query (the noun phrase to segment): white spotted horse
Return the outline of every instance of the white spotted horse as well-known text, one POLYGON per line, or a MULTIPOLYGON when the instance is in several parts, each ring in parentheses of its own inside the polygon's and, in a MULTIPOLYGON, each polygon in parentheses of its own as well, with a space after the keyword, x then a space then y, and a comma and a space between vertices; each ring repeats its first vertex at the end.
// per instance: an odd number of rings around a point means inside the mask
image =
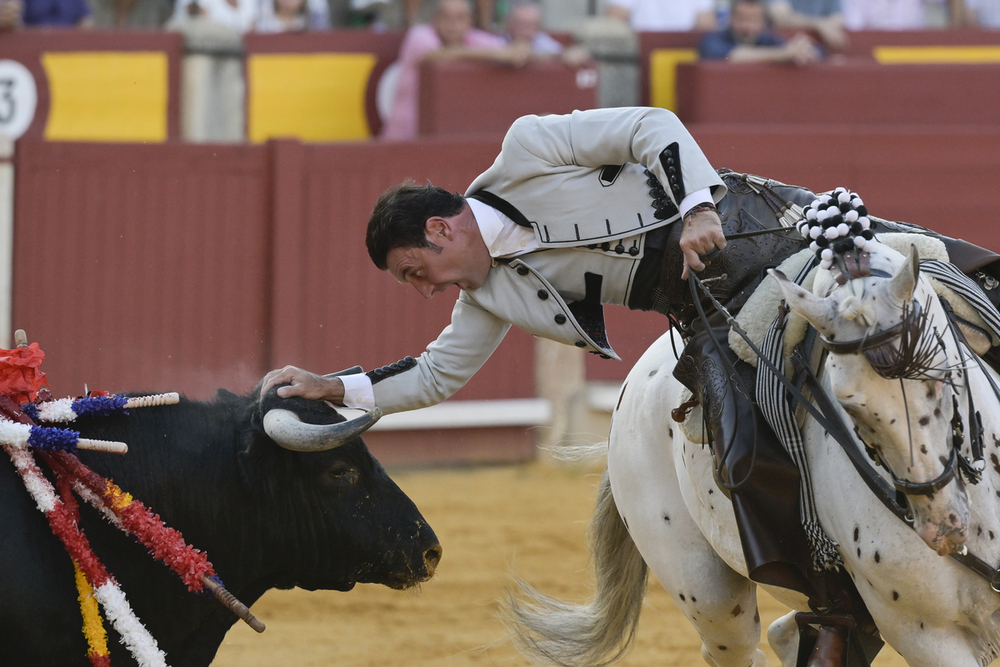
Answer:
MULTIPOLYGON (((791 311, 783 321, 782 359, 791 359, 792 330, 818 339, 812 364, 803 360, 788 367, 812 369, 795 390, 808 407, 794 402, 814 518, 830 551, 828 566, 842 568, 853 580, 883 639, 913 667, 982 667, 1000 654, 1000 469, 1000 378, 969 346, 981 351, 986 328, 974 326, 938 294, 948 291, 921 269, 917 251, 899 234, 900 253, 883 243, 870 242, 845 275, 838 262, 813 269, 810 290, 773 271, 758 293, 772 292, 775 306, 783 295, 791 311)), ((628 375, 613 415, 604 476, 590 533, 596 584, 594 598, 581 606, 559 602, 526 585, 508 599, 507 618, 522 651, 537 662, 562 665, 606 665, 620 657, 634 638, 650 568, 700 635, 704 660, 715 667, 761 667, 769 663, 761 649, 755 583, 749 579, 731 502, 719 491, 711 448, 704 444, 695 410, 677 424, 670 410, 684 405, 692 396, 672 375, 680 342, 670 331, 649 348, 628 375)), ((810 621, 804 595, 768 585, 767 591, 794 610, 771 625, 766 636, 784 667, 814 663, 799 651, 799 624, 810 621)), ((756 335, 733 321, 751 345, 756 335)))

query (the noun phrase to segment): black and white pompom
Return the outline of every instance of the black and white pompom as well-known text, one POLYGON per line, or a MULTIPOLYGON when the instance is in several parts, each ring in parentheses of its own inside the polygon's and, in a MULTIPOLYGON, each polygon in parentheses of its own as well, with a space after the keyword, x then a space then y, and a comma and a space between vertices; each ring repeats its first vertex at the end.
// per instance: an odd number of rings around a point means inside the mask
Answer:
POLYGON ((810 204, 803 209, 804 217, 797 224, 797 229, 804 238, 810 241, 810 249, 817 253, 821 268, 828 269, 832 266, 835 256, 853 249, 864 251, 869 249, 869 244, 875 242, 870 220, 867 215, 867 210, 859 196, 842 187, 838 187, 830 193, 820 195, 810 204))

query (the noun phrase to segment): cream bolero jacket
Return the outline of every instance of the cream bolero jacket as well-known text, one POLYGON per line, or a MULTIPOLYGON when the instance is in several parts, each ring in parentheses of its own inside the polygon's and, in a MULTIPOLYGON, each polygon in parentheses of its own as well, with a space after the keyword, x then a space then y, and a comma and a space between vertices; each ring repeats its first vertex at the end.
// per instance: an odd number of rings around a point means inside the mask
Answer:
POLYGON ((709 187, 716 204, 725 195, 726 187, 686 129, 671 111, 649 108, 620 108, 580 111, 564 116, 528 116, 518 119, 509 130, 494 165, 474 180, 466 194, 493 206, 519 223, 531 225, 543 250, 511 259, 497 258, 481 289, 461 292, 453 311, 451 323, 414 363, 396 372, 383 368, 378 376, 372 376, 375 404, 388 413, 424 407, 441 402, 459 390, 485 363, 512 325, 533 334, 618 359, 605 337, 601 304, 626 304, 638 262, 642 257, 645 232, 668 224, 679 217, 676 208, 685 194, 709 187), (657 220, 646 169, 658 178, 673 204, 671 217, 657 220), (595 305, 599 322, 581 323, 568 304, 585 300, 595 305), (628 252, 614 252, 619 240, 628 252), (601 277, 595 293, 594 274, 601 277))

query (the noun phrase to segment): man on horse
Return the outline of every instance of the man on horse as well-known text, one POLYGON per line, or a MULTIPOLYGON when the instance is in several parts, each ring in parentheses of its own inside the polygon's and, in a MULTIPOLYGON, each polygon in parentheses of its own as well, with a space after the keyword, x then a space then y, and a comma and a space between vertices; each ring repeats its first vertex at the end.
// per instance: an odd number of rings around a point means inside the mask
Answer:
MULTIPOLYGON (((581 110, 565 116, 526 116, 513 123, 493 166, 476 178, 464 196, 429 185, 401 184, 381 195, 369 221, 366 243, 373 263, 428 298, 456 284, 461 290, 449 325, 418 359, 410 357, 371 372, 337 377, 323 377, 291 366, 270 372, 261 391, 280 384, 279 397, 300 396, 389 413, 423 407, 445 400, 463 386, 486 361, 511 326, 610 358, 618 358, 606 337, 603 307, 607 303, 660 312, 684 333, 686 345, 676 373, 703 408, 717 466, 717 483, 733 501, 750 578, 805 593, 814 611, 868 617, 847 575, 814 570, 799 514, 799 474, 775 434, 759 414, 753 395, 755 369, 729 350, 727 318, 688 283, 689 274, 698 273, 703 286, 734 315, 770 269, 809 244, 794 230, 794 213, 816 197, 807 190, 713 168, 687 130, 669 110, 651 108, 581 110)), ((970 271, 1000 258, 977 248, 982 254, 960 268, 970 271)), ((842 649, 834 632, 832 655, 811 664, 835 664, 842 649)))

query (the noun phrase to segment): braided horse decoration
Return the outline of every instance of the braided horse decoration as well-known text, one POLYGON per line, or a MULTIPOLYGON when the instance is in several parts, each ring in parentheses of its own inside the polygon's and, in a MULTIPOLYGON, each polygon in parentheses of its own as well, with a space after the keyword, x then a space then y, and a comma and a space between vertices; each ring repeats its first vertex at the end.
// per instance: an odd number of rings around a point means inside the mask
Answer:
MULTIPOLYGON (((884 640, 912 667, 983 667, 1000 655, 1000 404, 998 375, 973 352, 909 245, 901 253, 874 239, 853 220, 817 220, 815 206, 799 230, 825 240, 805 251, 815 268, 811 291, 773 270, 765 283, 786 299, 793 320, 803 317, 816 331, 825 350, 816 372, 809 414, 814 415, 821 385, 827 397, 826 426, 797 408, 813 513, 832 552, 819 561, 850 573, 884 640)), ((613 415, 606 466, 589 535, 597 585, 593 600, 580 606, 554 600, 525 584, 508 602, 508 619, 523 653, 543 664, 606 665, 625 653, 636 628, 650 568, 700 635, 704 660, 715 667, 762 667, 770 663, 759 647, 761 633, 754 582, 749 581, 731 504, 717 489, 712 453, 693 430, 671 420, 671 411, 691 397, 671 373, 680 344, 670 331, 651 346, 628 375, 613 415)), ((796 612, 809 612, 803 595, 768 586, 771 595, 794 610, 770 626, 767 636, 783 667, 801 664, 796 612)))

